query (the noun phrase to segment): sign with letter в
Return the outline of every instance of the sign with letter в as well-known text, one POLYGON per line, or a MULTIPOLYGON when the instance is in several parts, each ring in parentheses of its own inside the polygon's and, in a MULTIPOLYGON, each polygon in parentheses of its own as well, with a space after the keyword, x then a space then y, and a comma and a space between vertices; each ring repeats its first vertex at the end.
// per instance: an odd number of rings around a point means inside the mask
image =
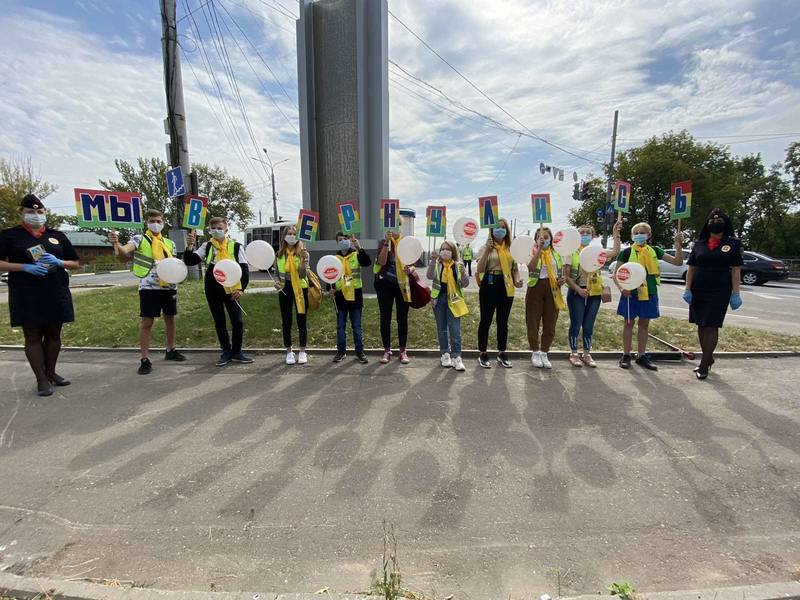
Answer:
POLYGON ((187 195, 184 202, 182 227, 185 229, 196 230, 200 230, 204 229, 208 213, 208 199, 203 197, 197 196, 187 195))
POLYGON ((552 222, 551 204, 550 193, 543 194, 531 194, 532 204, 533 221, 540 224, 552 222))
POLYGON ((397 199, 381 199, 379 207, 380 213, 380 222, 382 231, 395 230, 399 229, 399 221, 400 201, 397 199))
POLYGON ((350 201, 337 202, 336 204, 340 229, 345 235, 361 234, 361 222, 358 204, 354 199, 350 201))
POLYGON ((426 210, 426 235, 430 237, 446 237, 446 206, 428 206, 426 210))
POLYGON ((692 196, 692 185, 691 181, 674 182, 671 186, 670 209, 671 220, 688 218, 691 216, 692 196))
POLYGON ((317 238, 320 219, 320 213, 318 212, 305 209, 301 209, 299 213, 296 229, 297 229, 297 239, 308 242, 314 242, 317 238))
POLYGON ((480 197, 478 200, 480 220, 480 228, 492 228, 496 227, 499 221, 499 205, 497 196, 489 196, 485 197, 480 197))
POLYGON ((168 197, 173 198, 187 194, 186 193, 181 166, 176 167, 168 170, 166 174, 168 197))
POLYGON ((626 181, 618 180, 615 183, 615 210, 619 213, 629 213, 630 211, 631 183, 626 181))
POLYGON ((74 195, 79 227, 88 228, 118 228, 141 229, 143 225, 141 194, 137 192, 121 192, 75 188, 74 195))

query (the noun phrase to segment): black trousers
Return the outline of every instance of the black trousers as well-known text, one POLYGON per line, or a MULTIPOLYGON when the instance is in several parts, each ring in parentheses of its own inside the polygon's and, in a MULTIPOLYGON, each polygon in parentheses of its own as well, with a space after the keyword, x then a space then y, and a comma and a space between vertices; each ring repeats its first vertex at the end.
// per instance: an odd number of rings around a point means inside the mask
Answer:
MULTIPOLYGON (((282 329, 284 348, 292 348, 292 335, 293 311, 296 312, 296 306, 293 288, 291 282, 287 282, 285 286, 278 294, 282 323, 282 329)), ((308 291, 306 287, 302 290, 306 309, 306 313, 296 313, 299 336, 299 347, 305 348, 307 343, 307 322, 308 300, 308 291)))
POLYGON ((375 283, 375 289, 379 305, 381 338, 384 349, 391 349, 391 326, 393 307, 396 305, 399 348, 406 349, 408 330, 408 317, 410 304, 404 300, 399 284, 376 278, 375 283))
MULTIPOLYGON (((479 290, 480 320, 478 330, 478 348, 480 352, 487 353, 489 332, 495 313, 497 313, 497 348, 499 352, 505 352, 507 346, 508 330, 508 323, 514 298, 507 296, 502 276, 495 276, 491 281, 485 280, 479 290)), ((485 278, 491 277, 485 274, 485 278)))
POLYGON ((244 329, 243 315, 239 304, 233 300, 230 295, 225 293, 222 286, 215 282, 211 285, 207 285, 205 291, 207 301, 214 323, 221 350, 237 354, 241 352, 242 348, 244 329), (229 334, 225 314, 226 310, 230 319, 232 328, 232 340, 229 334))
POLYGON ((471 259, 469 260, 464 260, 464 264, 466 269, 467 269, 469 277, 472 277, 472 261, 471 259))

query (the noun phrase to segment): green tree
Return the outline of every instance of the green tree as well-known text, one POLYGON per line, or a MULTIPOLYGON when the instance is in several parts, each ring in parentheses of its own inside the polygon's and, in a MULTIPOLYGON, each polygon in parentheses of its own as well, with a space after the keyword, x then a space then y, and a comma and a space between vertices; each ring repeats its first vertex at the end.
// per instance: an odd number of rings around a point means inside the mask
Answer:
POLYGON ((788 147, 784 168, 785 172, 791 177, 794 194, 798 201, 800 201, 800 142, 794 142, 788 147))
MULTIPOLYGON (((19 221, 19 203, 24 196, 30 193, 35 194, 42 200, 57 190, 56 186, 45 181, 34 168, 30 158, 9 160, 0 157, 0 229, 16 225, 19 221)), ((47 226, 56 227, 63 222, 63 216, 48 211, 48 217, 47 226)))
POLYGON ((570 223, 576 227, 589 224, 594 226, 598 233, 602 235, 602 224, 598 222, 597 210, 606 206, 606 182, 602 179, 598 177, 592 177, 584 182, 582 198, 582 202, 578 207, 571 209, 569 216, 570 223))

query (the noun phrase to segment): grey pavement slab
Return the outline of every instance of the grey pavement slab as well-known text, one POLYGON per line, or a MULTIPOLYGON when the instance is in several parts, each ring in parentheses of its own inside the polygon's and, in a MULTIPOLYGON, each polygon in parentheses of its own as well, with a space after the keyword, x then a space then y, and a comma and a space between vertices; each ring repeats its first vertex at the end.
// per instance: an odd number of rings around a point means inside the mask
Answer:
POLYGON ((326 587, 339 593, 367 590, 371 572, 381 565, 381 521, 396 523, 401 570, 408 587, 426 593, 467 599, 556 595, 556 568, 563 572, 562 595, 598 593, 614 580, 629 580, 641 591, 675 590, 790 581, 800 564, 800 358, 720 360, 706 383, 695 381, 688 364, 664 364, 657 375, 635 369, 625 373, 608 361, 591 371, 558 364, 552 372, 537 371, 521 360, 510 370, 469 368, 463 375, 439 368, 435 358, 418 359, 409 366, 328 362, 330 358, 318 354, 307 367, 286 367, 276 355, 260 356, 254 365, 214 368, 212 354, 194 354, 183 364, 156 362, 152 376, 137 376, 134 353, 66 352, 60 371, 74 382, 49 399, 33 396, 32 378, 21 351, 0 352, 0 571, 27 576, 117 578, 168 590, 310 592, 326 587))

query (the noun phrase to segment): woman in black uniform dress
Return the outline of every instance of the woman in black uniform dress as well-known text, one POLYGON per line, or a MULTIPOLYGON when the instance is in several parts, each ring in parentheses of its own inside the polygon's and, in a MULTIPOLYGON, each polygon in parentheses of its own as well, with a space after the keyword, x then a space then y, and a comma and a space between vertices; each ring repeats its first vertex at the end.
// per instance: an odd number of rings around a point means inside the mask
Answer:
POLYGON ((698 325, 698 335, 702 351, 702 358, 700 364, 695 370, 696 377, 700 380, 706 379, 709 371, 714 362, 713 354, 718 342, 719 330, 722 325, 729 305, 735 311, 743 304, 739 292, 743 259, 741 242, 735 238, 732 223, 727 214, 722 209, 713 209, 710 213, 689 258, 684 300, 690 304, 689 321, 698 325))
POLYGON ((71 295, 69 289, 69 276, 65 269, 78 269, 78 257, 72 245, 62 232, 45 227, 46 213, 43 203, 34 194, 29 194, 21 201, 20 210, 21 222, 18 226, 0 231, 0 271, 9 271, 9 304, 11 327, 23 327, 26 356, 37 380, 39 396, 53 395, 53 385, 62 386, 69 385, 69 381, 58 375, 55 370, 57 360, 61 347, 61 330, 63 323, 75 321, 71 295))

